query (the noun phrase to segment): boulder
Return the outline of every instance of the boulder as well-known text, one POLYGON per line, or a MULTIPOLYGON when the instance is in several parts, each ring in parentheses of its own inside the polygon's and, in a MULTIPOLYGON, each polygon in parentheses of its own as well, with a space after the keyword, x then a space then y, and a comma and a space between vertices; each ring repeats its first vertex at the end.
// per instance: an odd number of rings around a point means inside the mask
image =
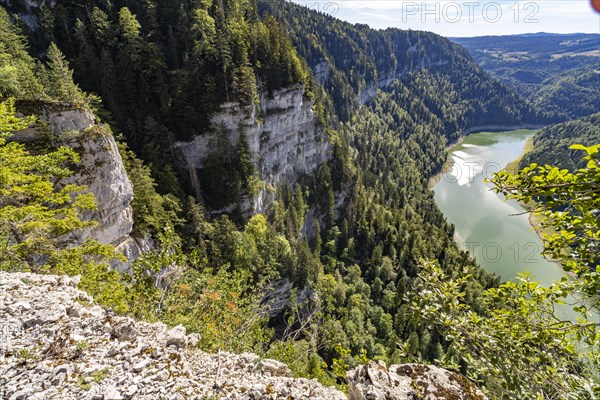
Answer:
POLYGON ((131 341, 135 339, 137 335, 137 328, 135 322, 129 318, 121 318, 117 323, 113 325, 110 332, 112 337, 122 341, 126 340, 131 341))
POLYGON ((259 362, 257 366, 260 371, 265 375, 269 376, 292 377, 291 371, 287 365, 281 362, 274 360, 270 359, 266 359, 259 362))
POLYGON ((166 332, 166 346, 174 345, 178 347, 183 347, 187 344, 186 333, 186 329, 181 324, 171 329, 166 332))
POLYGON ((466 400, 487 400, 484 394, 470 381, 461 374, 431 365, 413 364, 392 365, 388 369, 383 361, 372 361, 367 364, 348 372, 347 376, 349 387, 349 400, 443 400, 447 399, 466 400))

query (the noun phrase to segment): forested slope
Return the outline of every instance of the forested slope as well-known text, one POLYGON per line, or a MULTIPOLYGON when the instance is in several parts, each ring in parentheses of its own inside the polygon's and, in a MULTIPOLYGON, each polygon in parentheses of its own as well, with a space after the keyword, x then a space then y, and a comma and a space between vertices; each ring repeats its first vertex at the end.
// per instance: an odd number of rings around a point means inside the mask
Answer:
POLYGON ((532 163, 536 163, 540 165, 553 165, 573 171, 586 165, 586 161, 581 159, 579 152, 569 149, 570 145, 579 144, 586 146, 596 145, 600 143, 600 112, 592 115, 564 123, 549 126, 539 131, 533 138, 533 149, 524 156, 520 163, 521 169, 532 163))
POLYGON ((600 56, 595 66, 585 66, 567 71, 557 75, 549 77, 542 82, 541 87, 532 94, 528 99, 538 108, 547 110, 571 119, 596 113, 600 111, 600 103, 598 100, 600 97, 600 56))
POLYGON ((284 24, 297 50, 317 73, 317 78, 331 96, 338 118, 343 121, 347 121, 359 105, 374 97, 378 88, 387 89, 398 79, 411 90, 413 96, 421 99, 430 113, 441 119, 447 138, 453 142, 465 128, 483 124, 511 124, 543 122, 552 120, 552 116, 540 113, 499 82, 493 79, 474 63, 468 52, 443 37, 427 32, 395 29, 375 30, 365 25, 347 23, 290 2, 275 0, 259 1, 259 9, 267 11, 284 24))
MULTIPOLYGON (((357 365, 363 357, 381 357, 391 362, 400 361, 404 351, 396 343, 406 343, 410 356, 432 360, 444 354, 447 344, 441 333, 416 322, 404 298, 411 289, 422 258, 437 259, 450 274, 461 274, 465 268, 474 274, 467 287, 470 302, 478 308, 477 297, 482 288, 495 285, 497 280, 478 269, 472 260, 453 243, 453 229, 446 224, 425 184, 429 175, 441 166, 446 139, 443 121, 401 82, 389 83, 393 93, 378 96, 347 122, 339 124, 329 92, 320 89, 287 39, 284 28, 267 15, 254 21, 251 4, 234 1, 224 4, 186 3, 164 9, 153 3, 135 4, 137 14, 115 2, 114 6, 56 5, 57 9, 32 9, 28 15, 49 16, 48 31, 31 31, 32 53, 42 58, 38 61, 20 51, 7 51, 4 60, 25 58, 31 75, 35 76, 35 63, 52 60, 44 47, 53 38, 71 61, 76 81, 100 94, 104 107, 77 88, 82 103, 98 104, 98 111, 149 165, 145 165, 129 150, 121 149, 134 189, 134 228, 142 234, 152 233, 160 248, 133 264, 132 304, 119 297, 119 309, 172 323, 183 323, 188 329, 202 333, 204 348, 254 349, 293 363, 296 372, 330 382, 346 373, 327 366, 339 360, 349 366, 357 365), (323 127, 331 123, 332 160, 300 186, 277 188, 279 195, 266 217, 261 214, 236 225, 226 216, 209 219, 202 205, 187 197, 173 174, 168 175, 170 160, 169 140, 180 135, 199 134, 215 106, 228 99, 244 102, 229 69, 245 59, 235 41, 220 49, 216 43, 204 54, 200 44, 212 25, 199 28, 190 44, 181 39, 181 52, 170 65, 159 34, 174 9, 183 15, 203 16, 216 22, 223 8, 232 14, 219 28, 251 39, 254 29, 265 32, 269 50, 262 58, 248 39, 249 64, 252 71, 247 80, 258 93, 274 76, 288 78, 269 84, 274 90, 282 85, 303 84, 315 99, 315 113, 321 116, 323 127), (312 293, 301 307, 292 302, 289 309, 270 322, 277 335, 271 337, 264 320, 253 314, 263 293, 284 280, 312 293), (148 268, 157 271, 174 264, 178 266, 178 277, 166 294, 151 285, 146 276, 148 268), (307 228, 315 233, 309 242, 301 233, 309 214, 314 216, 307 228), (233 50, 235 64, 223 64, 224 49, 233 50), (181 78, 185 84, 170 91, 170 84, 181 78), (146 15, 152 10, 162 16, 156 21, 146 15), (212 85, 198 85, 198 81, 213 81, 212 85), (193 96, 179 103, 177 96, 193 96), (276 70, 260 70, 271 64, 276 70)), ((3 17, 6 50, 23 41, 7 16, 3 17)), ((24 75, 5 96, 29 98, 20 88, 29 82, 24 75)), ((60 90, 74 86, 68 75, 55 83, 60 90)), ((65 59, 56 48, 59 69, 69 71, 65 59)), ((228 161, 234 174, 244 165, 228 161)), ((59 100, 75 102, 74 98, 59 96, 59 100)))

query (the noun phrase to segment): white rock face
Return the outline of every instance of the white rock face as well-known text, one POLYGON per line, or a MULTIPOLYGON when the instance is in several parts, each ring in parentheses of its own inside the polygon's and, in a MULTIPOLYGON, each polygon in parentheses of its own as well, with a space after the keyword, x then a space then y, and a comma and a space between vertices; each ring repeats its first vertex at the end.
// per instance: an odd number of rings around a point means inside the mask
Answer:
POLYGON ((266 312, 270 318, 275 318, 287 309, 291 301, 292 301, 302 309, 307 302, 317 301, 317 294, 308 286, 297 292, 294 299, 291 298, 294 285, 287 277, 276 281, 269 285, 261 301, 262 305, 266 307, 266 312))
POLYGON ((314 65, 312 69, 314 75, 317 81, 322 84, 323 83, 328 79, 330 75, 330 71, 329 64, 326 60, 322 60, 322 61, 314 65))
MULTIPOLYGON (((241 107, 236 103, 224 103, 219 111, 210 120, 215 128, 221 126, 225 127, 229 144, 236 145, 239 139, 239 127, 243 128, 261 180, 273 188, 280 184, 290 185, 296 182, 300 176, 314 172, 320 165, 330 159, 330 145, 323 129, 318 126, 312 103, 305 95, 304 87, 297 85, 274 92, 272 99, 263 94, 259 106, 241 107)), ((181 153, 189 169, 195 173, 202 168, 208 156, 214 149, 215 136, 208 134, 196 137, 190 142, 179 142, 174 145, 181 153)), ((264 212, 276 197, 273 190, 262 189, 256 197, 243 206, 245 212, 250 214, 264 212)))
MULTIPOLYGON (((138 259, 143 252, 150 251, 156 249, 155 244, 150 235, 144 238, 140 238, 129 235, 115 247, 117 252, 124 255, 127 260, 132 261, 138 259)), ((129 263, 122 263, 120 262, 113 265, 120 274, 128 271, 130 266, 129 263)))
POLYGON ((94 228, 77 231, 73 236, 78 243, 82 243, 88 238, 92 238, 102 243, 118 245, 128 239, 133 227, 133 218, 130 204, 133 197, 133 188, 127 175, 115 142, 112 136, 102 129, 92 133, 82 132, 82 136, 66 143, 81 155, 81 161, 77 166, 76 172, 65 181, 86 186, 89 191, 94 194, 99 209, 85 214, 86 219, 99 221, 94 228))
POLYGON ((59 111, 58 110, 52 111, 44 109, 39 117, 41 119, 48 123, 48 127, 55 136, 60 136, 65 132, 69 130, 74 130, 81 132, 91 127, 95 124, 95 117, 91 111, 84 109, 67 109, 59 111))
MULTIPOLYGON (((50 141, 53 146, 65 145, 74 149, 80 156, 80 162, 71 176, 63 182, 86 186, 95 197, 97 205, 97 210, 83 213, 83 219, 98 221, 96 226, 71 233, 65 240, 69 244, 79 244, 90 238, 105 244, 113 244, 130 260, 137 258, 142 251, 151 249, 152 243, 146 239, 135 239, 130 236, 133 226, 133 216, 130 204, 133 197, 133 188, 126 172, 114 138, 103 126, 97 125, 93 113, 85 109, 75 109, 58 106, 41 107, 38 118, 48 124, 46 132, 36 128, 30 128, 15 134, 13 139, 23 142, 43 140, 50 141)), ((121 270, 127 269, 123 263, 114 264, 121 270)))
POLYGON ((197 335, 187 335, 184 327, 176 327, 170 330, 162 323, 150 324, 115 315, 91 304, 93 300, 86 294, 76 289, 76 279, 58 276, 0 272, 0 321, 0 392, 5 399, 59 399, 63 400, 122 399, 152 400, 159 399, 218 399, 345 400, 346 396, 333 388, 326 388, 315 380, 293 379, 289 368, 285 364, 249 353, 234 354, 223 352, 209 355, 191 346, 198 341, 197 335))

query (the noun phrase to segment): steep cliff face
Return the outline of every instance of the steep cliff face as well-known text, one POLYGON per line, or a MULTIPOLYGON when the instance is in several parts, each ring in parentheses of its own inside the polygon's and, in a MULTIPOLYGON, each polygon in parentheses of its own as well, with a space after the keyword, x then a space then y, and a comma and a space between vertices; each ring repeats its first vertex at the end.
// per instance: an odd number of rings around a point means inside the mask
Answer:
MULTIPOLYGON (((63 182, 86 186, 96 199, 98 209, 83 213, 83 219, 97 221, 96 226, 72 232, 66 240, 70 243, 82 243, 88 239, 94 239, 105 244, 112 244, 131 260, 137 258, 142 250, 147 250, 151 244, 147 241, 134 239, 130 236, 133 226, 132 209, 130 205, 133 195, 133 188, 126 172, 114 138, 104 126, 96 124, 95 117, 91 111, 84 109, 74 109, 69 106, 53 105, 43 105, 35 108, 39 120, 45 122, 48 126, 32 128, 16 133, 12 140, 39 145, 56 147, 62 145, 72 147, 80 156, 80 162, 74 169, 74 173, 63 182)), ((118 264, 119 269, 124 269, 124 265, 118 264)))
MULTIPOLYGON (((265 184, 258 194, 241 204, 242 212, 249 214, 265 212, 275 198, 275 187, 282 184, 289 185, 294 183, 303 175, 312 173, 322 164, 330 159, 330 145, 323 129, 317 122, 312 101, 308 99, 302 86, 297 85, 273 92, 272 97, 262 94, 259 106, 240 107, 238 103, 224 103, 219 111, 211 117, 211 124, 216 128, 224 128, 229 142, 234 147, 240 139, 240 130, 244 131, 259 177, 265 184)), ((208 157, 216 148, 216 138, 214 133, 195 137, 191 142, 178 142, 174 146, 180 153, 184 162, 184 168, 188 169, 198 196, 201 189, 197 185, 197 176, 203 173, 203 168, 208 157)))

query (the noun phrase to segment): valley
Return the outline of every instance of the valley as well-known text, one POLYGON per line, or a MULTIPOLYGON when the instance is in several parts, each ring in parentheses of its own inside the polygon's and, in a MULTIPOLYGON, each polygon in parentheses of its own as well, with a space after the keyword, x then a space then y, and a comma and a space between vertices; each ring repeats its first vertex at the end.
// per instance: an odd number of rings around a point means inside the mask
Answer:
POLYGON ((567 119, 585 116, 600 111, 600 104, 597 100, 597 95, 600 88, 600 34, 571 34, 563 35, 542 33, 519 35, 491 36, 451 39, 456 43, 460 44, 467 49, 479 65, 537 106, 567 119))
POLYGON ((450 223, 455 226, 455 236, 460 246, 471 253, 485 269, 500 276, 504 280, 512 279, 526 268, 539 280, 547 285, 564 276, 563 271, 555 264, 544 259, 541 255, 542 243, 529 224, 527 214, 522 214, 524 210, 514 200, 505 201, 502 195, 498 195, 491 191, 492 185, 484 181, 521 155, 526 141, 534 135, 536 131, 521 130, 505 132, 487 132, 472 134, 466 137, 462 143, 450 150, 450 156, 454 161, 453 166, 434 187, 436 202, 450 223))
POLYGON ((354 24, 285 0, 0 1, 0 288, 0 318, 10 320, 10 333, 0 335, 0 395, 12 399, 149 399, 164 395, 177 400, 193 396, 244 399, 411 399, 431 390, 431 400, 443 400, 445 391, 478 399, 590 398, 587 390, 600 390, 597 311, 600 307, 598 198, 599 110, 600 88, 594 35, 528 35, 511 38, 450 39, 430 32, 354 24), (534 233, 518 202, 534 200, 556 235, 546 244, 534 233), (40 287, 48 301, 31 304, 40 287), (532 161, 569 168, 528 167, 532 161), (559 263, 539 256, 546 249, 559 263), (533 148, 520 159, 527 139, 533 148), (516 279, 526 269, 533 273, 530 278, 516 279))

